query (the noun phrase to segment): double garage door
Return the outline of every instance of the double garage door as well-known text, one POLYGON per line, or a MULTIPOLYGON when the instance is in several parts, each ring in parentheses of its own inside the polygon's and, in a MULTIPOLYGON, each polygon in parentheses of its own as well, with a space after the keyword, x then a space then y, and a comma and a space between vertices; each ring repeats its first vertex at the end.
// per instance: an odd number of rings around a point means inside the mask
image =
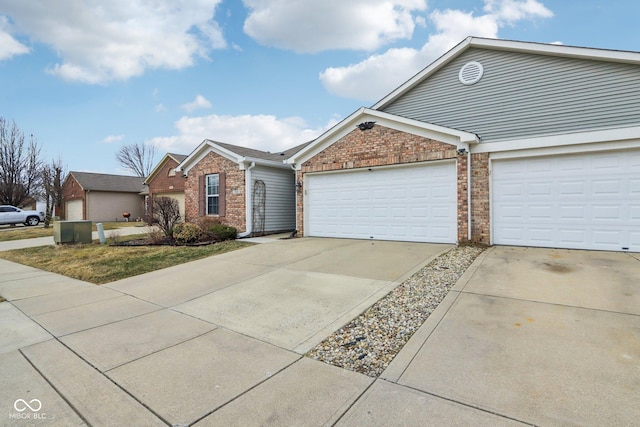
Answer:
POLYGON ((455 243, 457 239, 456 201, 457 197, 455 160, 410 166, 364 169, 344 172, 309 174, 305 178, 305 234, 310 236, 445 243, 455 243))
POLYGON ((492 161, 492 179, 493 243, 497 244, 621 251, 640 251, 640 150, 569 155, 523 159, 497 160, 492 161))

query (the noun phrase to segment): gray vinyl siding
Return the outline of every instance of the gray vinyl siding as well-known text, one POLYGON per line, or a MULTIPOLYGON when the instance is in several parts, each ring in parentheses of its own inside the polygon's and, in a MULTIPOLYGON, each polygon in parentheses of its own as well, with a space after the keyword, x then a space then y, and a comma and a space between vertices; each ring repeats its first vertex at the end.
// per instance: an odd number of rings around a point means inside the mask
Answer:
POLYGON ((640 66, 626 64, 472 48, 467 51, 389 105, 380 109, 388 113, 478 134, 483 142, 506 140, 600 129, 621 128, 640 124, 640 66), (485 69, 482 79, 474 85, 466 86, 458 82, 459 69, 469 61, 479 61, 485 69))
POLYGON ((253 185, 256 180, 261 180, 265 183, 266 189, 265 224, 265 232, 295 230, 295 175, 293 170, 256 166, 251 171, 251 178, 252 182, 251 189, 253 196, 253 185))

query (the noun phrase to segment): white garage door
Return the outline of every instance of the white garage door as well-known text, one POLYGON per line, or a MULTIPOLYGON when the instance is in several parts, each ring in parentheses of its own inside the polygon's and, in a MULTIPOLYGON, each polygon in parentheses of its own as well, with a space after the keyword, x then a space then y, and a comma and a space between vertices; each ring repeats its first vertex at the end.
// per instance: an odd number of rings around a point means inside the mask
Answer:
POLYGON ((83 201, 80 199, 76 200, 73 200, 66 203, 66 211, 65 209, 66 216, 66 220, 83 220, 83 201))
POLYGON ((613 152, 508 160, 497 160, 492 163, 492 177, 493 243, 498 244, 603 250, 621 250, 640 251, 640 150, 613 152))
POLYGON ((444 243, 455 243, 457 238, 456 205, 457 190, 456 181, 456 165, 453 161, 414 166, 365 169, 346 172, 306 175, 305 182, 306 217, 305 234, 311 236, 444 243))

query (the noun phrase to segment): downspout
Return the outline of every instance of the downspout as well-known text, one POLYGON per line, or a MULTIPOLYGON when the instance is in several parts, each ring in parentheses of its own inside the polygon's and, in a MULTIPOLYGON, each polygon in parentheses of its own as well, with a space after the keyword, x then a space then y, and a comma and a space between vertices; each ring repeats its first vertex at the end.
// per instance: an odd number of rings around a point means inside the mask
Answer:
MULTIPOLYGON (((298 231, 298 222, 297 224, 298 216, 298 198, 297 173, 296 166, 295 164, 291 164, 291 169, 293 170, 294 174, 294 179, 295 197, 294 201, 295 209, 295 227, 294 232, 297 233, 298 231)), ((303 197, 303 195, 301 192, 301 197, 303 197)), ((301 187, 301 191, 303 191, 301 187)))
POLYGON ((471 184, 472 186, 471 169, 471 151, 469 150, 467 163, 468 191, 467 199, 468 201, 468 241, 471 242, 472 236, 472 224, 471 199, 472 189, 471 184))
POLYGON ((238 234, 238 238, 242 238, 249 237, 252 233, 252 195, 251 186, 252 182, 251 175, 251 169, 255 167, 255 162, 251 162, 251 164, 245 171, 245 211, 246 231, 242 233, 238 234))

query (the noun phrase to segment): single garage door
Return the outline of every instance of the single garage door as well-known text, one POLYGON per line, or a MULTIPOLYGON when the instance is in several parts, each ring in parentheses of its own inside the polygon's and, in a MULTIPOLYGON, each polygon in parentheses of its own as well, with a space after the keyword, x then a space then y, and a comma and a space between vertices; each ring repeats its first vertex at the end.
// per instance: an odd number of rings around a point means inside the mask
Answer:
POLYGON ((619 250, 640 251, 640 150, 635 150, 508 160, 494 160, 492 166, 493 243, 497 244, 602 250, 619 250))
POLYGON ((74 200, 66 202, 65 210, 65 214, 66 220, 83 220, 83 201, 80 199, 74 200))
POLYGON ((305 234, 310 236, 445 243, 455 243, 457 238, 456 205, 457 190, 455 160, 420 165, 386 168, 359 169, 355 171, 305 175, 306 219, 305 234))

